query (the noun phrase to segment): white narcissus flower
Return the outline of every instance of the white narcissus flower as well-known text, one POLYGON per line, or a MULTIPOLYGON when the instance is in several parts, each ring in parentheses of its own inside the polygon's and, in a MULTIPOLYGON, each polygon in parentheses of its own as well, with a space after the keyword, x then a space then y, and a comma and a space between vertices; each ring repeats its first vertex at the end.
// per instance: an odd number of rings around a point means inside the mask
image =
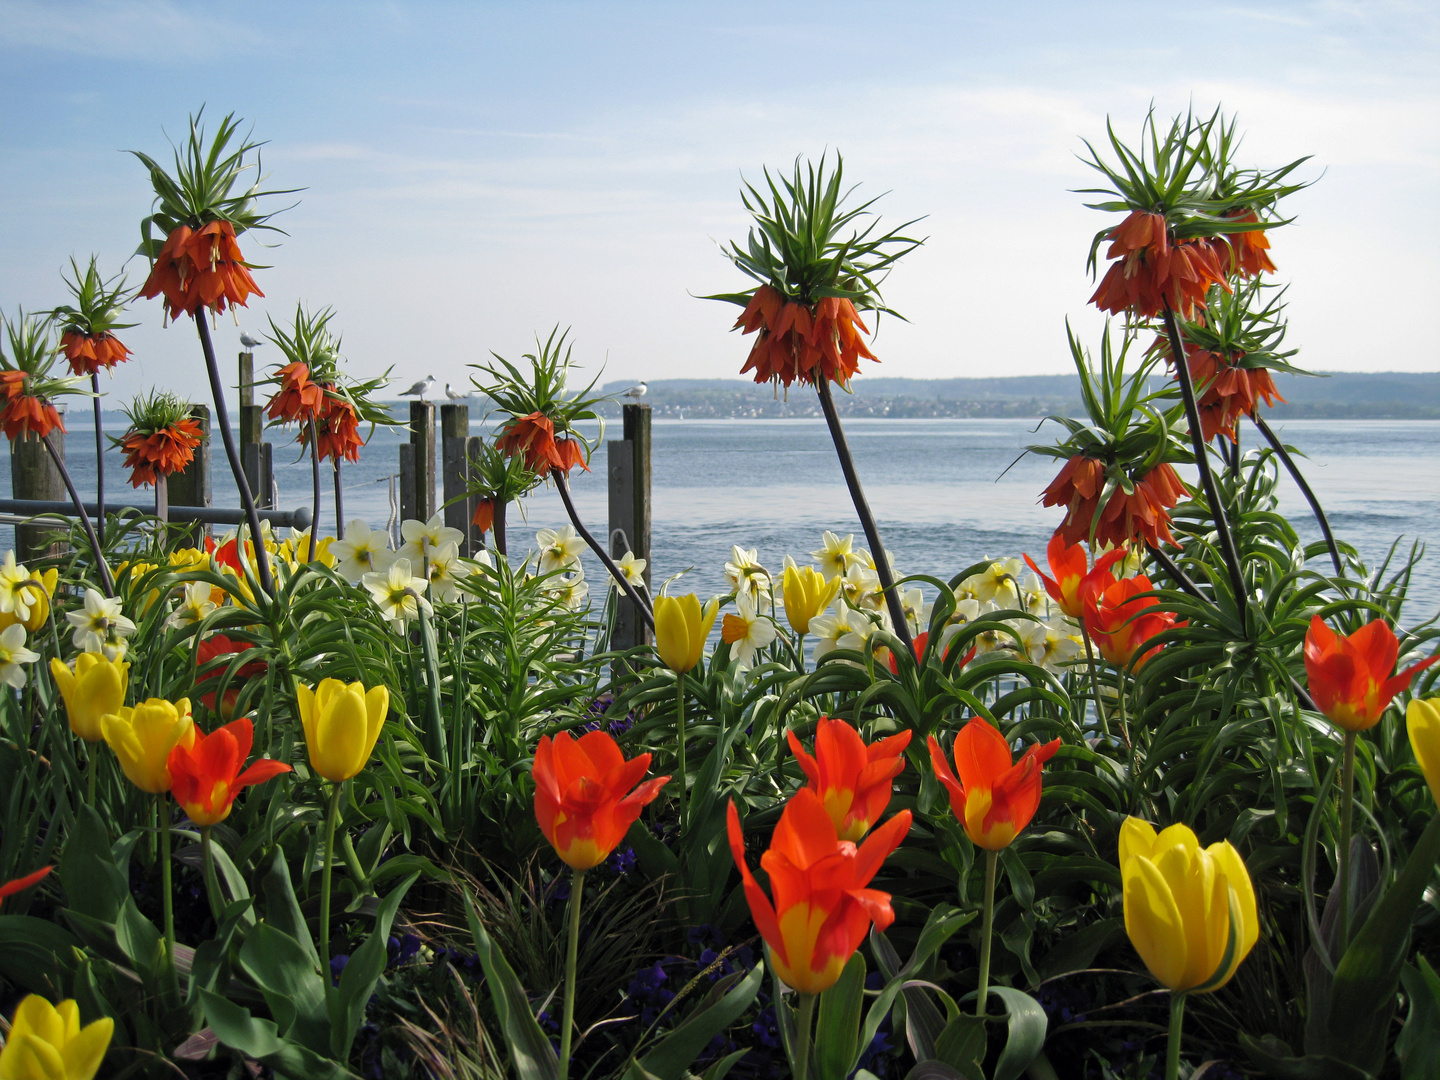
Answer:
POLYGON ((817 664, 824 656, 838 648, 863 651, 867 640, 876 628, 874 618, 866 613, 842 606, 833 613, 816 617, 810 621, 810 633, 818 637, 812 653, 817 664))
POLYGON ((855 607, 878 611, 885 607, 885 599, 880 584, 878 572, 854 563, 845 573, 842 579, 841 594, 847 603, 855 607))
POLYGON ((905 615, 907 623, 917 632, 928 624, 931 609, 931 605, 925 602, 922 590, 918 588, 908 588, 901 593, 901 605, 905 615))
POLYGON ((394 560, 385 571, 365 574, 360 581, 370 593, 385 618, 399 628, 406 622, 417 618, 422 608, 427 612, 434 610, 424 595, 427 585, 425 579, 413 576, 411 560, 402 557, 394 560))
POLYGON ((435 550, 430 556, 427 569, 432 597, 439 600, 450 601, 462 597, 457 582, 475 572, 473 568, 465 564, 461 559, 458 552, 458 545, 454 542, 450 542, 435 550))
POLYGON ((583 568, 578 568, 574 574, 558 576, 547 583, 547 590, 558 598, 563 606, 572 611, 578 610, 586 605, 588 598, 589 584, 584 575, 583 568))
POLYGON ((753 594, 769 595, 772 585, 768 571, 758 562, 758 549, 743 549, 737 545, 732 545, 732 558, 724 565, 724 574, 731 591, 738 596, 749 596, 753 594))
POLYGON ((204 581, 185 584, 181 602, 167 620, 167 626, 182 627, 199 623, 218 608, 212 597, 212 586, 204 581))
POLYGON ((722 622, 721 639, 731 646, 731 659, 737 667, 742 669, 750 667, 757 651, 770 645, 778 635, 778 629, 772 620, 760 614, 754 597, 744 595, 736 597, 737 614, 726 614, 722 622))
POLYGON ((862 565, 868 560, 868 556, 852 550, 853 534, 841 538, 836 534, 827 530, 823 535, 821 549, 810 553, 819 563, 819 570, 827 581, 839 576, 843 576, 849 567, 855 565, 862 565))
POLYGON ((135 624, 122 614, 121 600, 105 598, 97 589, 86 588, 83 610, 67 613, 66 618, 75 629, 71 640, 83 652, 101 652, 112 660, 124 655, 125 647, 123 639, 136 631, 135 624))
POLYGON ((389 537, 384 531, 371 529, 363 520, 355 519, 346 526, 344 538, 333 543, 329 551, 337 559, 336 572, 349 581, 358 581, 364 574, 384 572, 396 557, 389 549, 389 537))
MULTIPOLYGON (((972 598, 981 601, 995 604, 998 608, 1011 609, 1020 607, 1021 576, 1027 573, 1021 560, 1012 558, 993 562, 984 570, 963 580, 955 590, 957 599, 972 598)), ((1038 578, 1032 587, 1038 587, 1038 578)))
POLYGON ((644 585, 644 571, 647 565, 647 560, 637 558, 631 551, 627 550, 621 558, 616 561, 616 566, 622 573, 629 584, 637 588, 644 585))
POLYGON ((0 613, 12 613, 18 621, 28 620, 34 598, 28 586, 32 578, 26 567, 17 564, 14 551, 8 550, 0 567, 0 613))
POLYGON ((21 665, 33 663, 40 658, 39 654, 24 647, 26 632, 24 626, 14 623, 0 633, 0 681, 18 689, 26 686, 27 674, 21 665))
POLYGON ((1033 622, 1026 620, 1026 625, 1018 628, 1029 660, 1047 671, 1058 672, 1079 656, 1083 647, 1081 640, 1075 635, 1073 623, 1063 618, 1046 622, 1033 622))
POLYGON ((451 542, 457 546, 465 540, 464 532, 444 525, 443 513, 437 513, 423 523, 416 519, 407 519, 401 522, 402 544, 396 556, 411 559, 412 567, 420 565, 423 559, 432 558, 435 552, 451 542))
POLYGON ((536 532, 536 541, 539 546, 539 573, 544 574, 564 569, 578 563, 585 546, 583 539, 579 537, 572 525, 568 524, 557 530, 543 529, 536 532))

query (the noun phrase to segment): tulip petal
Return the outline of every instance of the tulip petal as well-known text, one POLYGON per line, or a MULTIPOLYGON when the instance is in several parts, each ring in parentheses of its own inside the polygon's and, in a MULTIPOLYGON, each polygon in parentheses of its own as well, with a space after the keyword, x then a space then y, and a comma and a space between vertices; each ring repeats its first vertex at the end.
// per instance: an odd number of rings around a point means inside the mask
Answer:
POLYGON ((1136 856, 1129 859, 1122 868, 1124 917, 1127 934, 1146 967, 1157 980, 1172 990, 1181 987, 1187 961, 1186 942, 1181 914, 1165 878, 1148 858, 1136 856))

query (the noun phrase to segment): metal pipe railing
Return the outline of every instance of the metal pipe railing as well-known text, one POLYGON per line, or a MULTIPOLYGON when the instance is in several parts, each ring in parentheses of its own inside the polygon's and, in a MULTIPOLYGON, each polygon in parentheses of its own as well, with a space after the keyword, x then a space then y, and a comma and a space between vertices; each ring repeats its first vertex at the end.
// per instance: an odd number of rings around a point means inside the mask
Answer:
MULTIPOLYGON (((68 501, 0 499, 0 514, 14 516, 26 522, 38 517, 69 520, 74 517, 74 504, 68 501)), ((167 509, 170 522, 196 522, 221 525, 239 525, 247 519, 242 508, 182 506, 172 505, 167 509)), ((303 506, 291 511, 267 509, 259 510, 259 517, 275 526, 302 529, 308 528, 312 520, 312 508, 303 506)), ((144 516, 153 516, 154 504, 114 503, 106 500, 106 513, 134 512, 144 516)), ((84 503, 87 514, 98 514, 98 507, 94 502, 84 503)))

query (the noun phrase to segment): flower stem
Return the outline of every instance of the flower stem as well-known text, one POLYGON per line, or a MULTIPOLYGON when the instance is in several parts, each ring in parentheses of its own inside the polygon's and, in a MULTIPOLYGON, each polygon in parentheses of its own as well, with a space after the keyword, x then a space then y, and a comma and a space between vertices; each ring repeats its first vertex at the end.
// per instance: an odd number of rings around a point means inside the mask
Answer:
MULTIPOLYGON (((246 517, 254 550, 257 574, 261 588, 268 595, 273 595, 274 589, 267 552, 264 547, 258 511, 238 453, 230 423, 223 386, 204 310, 195 311, 194 319, 202 345, 216 411, 216 421, 246 517)), ((243 552, 243 546, 236 544, 239 551, 243 552)))
POLYGON ((1344 576, 1343 563, 1325 512, 1318 499, 1303 476, 1282 442, 1257 411, 1252 411, 1251 419, 1281 460, 1306 499, 1319 526, 1326 543, 1337 576, 1344 576))
MULTIPOLYGON (((312 415, 309 420, 309 435, 312 463, 313 497, 313 509, 308 550, 305 562, 313 562, 315 558, 321 507, 321 484, 317 436, 315 420, 312 415)), ((337 534, 339 529, 337 523, 337 534)))
POLYGON ((684 673, 676 672, 677 694, 677 728, 679 787, 679 816, 682 835, 685 829, 686 794, 687 790, 686 751, 686 727, 684 673))
POLYGON ((345 524, 343 505, 342 469, 340 459, 338 455, 332 459, 336 523, 336 536, 342 536, 345 524))
POLYGON ((863 491, 833 399, 829 383, 822 375, 815 380, 820 401, 845 480, 873 558, 877 574, 884 593, 896 636, 913 655, 914 648, 902 602, 894 582, 889 563, 877 526, 863 491))
POLYGON ((492 524, 492 541, 495 552, 503 559, 508 557, 506 535, 506 512, 508 500, 497 494, 495 502, 494 518, 492 524))
POLYGON ((161 845, 162 898, 166 964, 172 992, 178 1001, 178 974, 175 964, 176 942, 174 925, 170 814, 168 810, 166 792, 161 792, 156 797, 156 803, 161 845))
POLYGON ((981 951, 976 1011, 975 1016, 985 1018, 988 996, 993 936, 994 896, 999 852, 987 850, 981 951))
POLYGON ((220 923, 224 905, 215 868, 212 847, 211 827, 205 825, 201 830, 204 876, 212 915, 218 927, 220 923))
POLYGON ((87 743, 86 785, 87 789, 87 802, 90 806, 95 807, 95 799, 96 777, 98 766, 98 747, 96 743, 87 743))
POLYGON ((576 980, 578 964, 578 946, 582 892, 585 871, 576 869, 573 873, 573 888, 570 900, 570 916, 566 960, 564 1001, 559 1058, 559 1079, 563 1080, 567 1078, 571 1052, 576 980))
POLYGON ((113 598, 115 594, 113 579, 103 555, 98 537, 63 460, 47 435, 40 436, 66 488, 91 548, 103 589, 107 598, 113 598))
POLYGON ((98 370, 90 375, 92 385, 96 452, 97 500, 97 536, 103 548, 106 511, 105 507, 104 460, 102 413, 98 375, 98 370))
POLYGON ((334 839, 343 782, 333 784, 327 811, 321 889, 321 904, 319 932, 323 981, 328 1014, 333 1016, 335 992, 331 970, 331 938, 330 929, 332 874, 334 839))
POLYGON ((1208 445, 1205 441, 1199 417, 1195 394, 1176 317, 1167 299, 1163 313, 1164 322, 1189 427, 1195 459, 1227 569, 1237 608, 1244 624, 1244 612, 1248 597, 1239 556, 1208 458, 1208 445))
POLYGON ((644 599, 582 523, 571 500, 564 472, 558 468, 552 468, 551 474, 571 522, 590 548, 595 553, 612 577, 635 605, 653 635, 655 629, 653 613, 644 599))
POLYGON ((1172 991, 1166 1065, 1165 1080, 1178 1080, 1184 1007, 1186 995, 1172 991))
POLYGON ((1338 953, 1343 955, 1349 943, 1351 904, 1351 876, 1352 872, 1350 852, 1353 823, 1353 788, 1354 766, 1357 732, 1347 730, 1344 737, 1341 784, 1341 808, 1339 866, 1337 884, 1340 894, 1338 953))
POLYGON ((1082 618, 1081 622, 1082 636, 1087 654, 1092 691, 1102 734, 1108 738, 1109 734, 1108 724, 1102 700, 1092 640, 1087 627, 1082 618))
POLYGON ((808 1080, 809 1061, 812 1038, 813 1019, 817 997, 815 994, 800 993, 797 1028, 796 1049, 793 1073, 795 1080, 808 1080))

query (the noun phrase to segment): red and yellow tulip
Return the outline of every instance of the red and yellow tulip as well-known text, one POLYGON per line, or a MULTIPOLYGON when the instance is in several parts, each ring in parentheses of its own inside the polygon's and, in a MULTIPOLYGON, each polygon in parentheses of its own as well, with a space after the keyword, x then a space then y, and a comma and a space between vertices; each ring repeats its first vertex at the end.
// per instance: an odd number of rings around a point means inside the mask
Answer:
POLYGON ((990 852, 1006 848, 1030 822, 1038 807, 1042 792, 1041 768, 1059 749, 1060 739, 1030 746, 1018 761, 1012 761, 1012 748, 999 731, 978 715, 962 728, 954 744, 955 769, 953 773, 935 736, 928 737, 928 745, 935 774, 949 794, 952 811, 974 844, 990 852))
POLYGON ((195 825, 202 827, 212 826, 224 820, 229 814, 235 799, 244 787, 261 783, 277 775, 291 771, 291 765, 263 758, 241 771, 253 743, 253 726, 247 717, 225 725, 208 735, 199 735, 190 746, 178 745, 169 753, 168 766, 172 779, 171 793, 195 825))
POLYGON ((1118 547, 1097 558, 1094 567, 1090 568, 1087 554, 1083 543, 1071 543, 1057 530, 1047 546, 1047 561, 1054 578, 1045 574, 1028 554, 1023 555, 1024 560, 1043 582, 1048 593, 1065 614, 1075 619, 1083 618, 1086 596, 1114 579, 1104 574, 1115 563, 1126 556, 1126 548, 1118 547))
POLYGON ((913 734, 906 731, 867 745, 853 726, 844 721, 821 717, 818 722, 815 740, 815 756, 808 754, 793 731, 787 733, 788 743, 808 781, 807 788, 820 798, 835 827, 839 840, 858 842, 883 813, 891 798, 893 780, 905 767, 904 752, 913 734))
POLYGON ((640 784, 652 759, 648 752, 627 761, 612 736, 602 731, 589 732, 577 740, 564 730, 552 738, 543 735, 537 748, 532 773, 536 784, 535 811, 541 830, 563 861, 579 872, 590 869, 608 857, 640 814, 643 807, 655 799, 670 776, 657 777, 640 784))
POLYGON ((910 828, 912 813, 904 810, 878 828, 860 845, 841 839, 819 795, 805 787, 787 803, 760 864, 769 876, 774 903, 761 887, 746 862, 739 816, 733 801, 728 808, 728 836, 755 925, 770 948, 771 963, 781 979, 800 994, 819 994, 834 984, 872 924, 884 931, 894 920, 889 894, 867 887, 887 857, 897 848, 910 828))
POLYGON ((1408 687, 1414 675, 1440 659, 1433 657, 1392 676, 1398 655, 1398 639, 1384 620, 1374 620, 1348 636, 1336 635, 1317 614, 1312 620, 1304 642, 1304 659, 1309 689, 1319 711, 1340 728, 1354 733, 1374 727, 1394 696, 1408 687))

